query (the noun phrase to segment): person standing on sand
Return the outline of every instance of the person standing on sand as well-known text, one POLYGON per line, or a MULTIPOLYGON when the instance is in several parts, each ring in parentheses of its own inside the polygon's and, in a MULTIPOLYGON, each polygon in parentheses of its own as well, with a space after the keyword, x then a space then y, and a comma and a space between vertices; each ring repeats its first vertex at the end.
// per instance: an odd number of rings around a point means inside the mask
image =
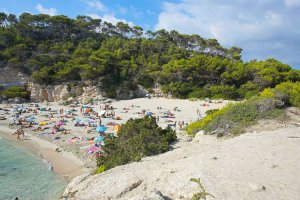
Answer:
POLYGON ((101 116, 99 116, 99 125, 100 127, 102 123, 101 116))
POLYGON ((180 121, 178 122, 179 128, 181 131, 182 129, 182 123, 180 121))
POLYGON ((11 135, 17 135, 17 140, 21 140, 20 135, 24 135, 22 136, 25 137, 24 131, 21 129, 19 129, 14 133, 11 135))

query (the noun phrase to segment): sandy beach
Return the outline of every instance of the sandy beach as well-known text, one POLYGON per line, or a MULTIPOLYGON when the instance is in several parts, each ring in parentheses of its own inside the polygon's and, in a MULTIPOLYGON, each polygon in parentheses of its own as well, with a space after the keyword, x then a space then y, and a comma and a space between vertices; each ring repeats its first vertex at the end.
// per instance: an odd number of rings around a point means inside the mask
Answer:
POLYGON ((24 147, 34 154, 42 159, 52 165, 54 172, 65 178, 68 181, 72 180, 75 177, 90 171, 85 167, 83 162, 71 153, 65 151, 59 152, 55 152, 55 149, 59 147, 54 144, 27 133, 25 138, 20 141, 16 141, 16 137, 11 135, 15 130, 6 127, 0 124, 0 137, 1 137, 17 145, 24 147))
POLYGON ((101 151, 101 146, 96 148, 93 139, 100 134, 94 130, 100 125, 99 118, 94 114, 102 111, 105 105, 112 109, 108 109, 105 115, 101 118, 101 124, 107 128, 105 134, 117 134, 114 130, 114 124, 119 124, 121 125, 131 118, 140 118, 149 114, 157 118, 158 125, 164 128, 170 125, 177 133, 179 140, 185 139, 183 128, 188 124, 204 116, 206 111, 212 109, 217 109, 227 104, 227 101, 195 101, 175 99, 157 98, 141 98, 137 99, 117 101, 115 100, 97 101, 89 105, 89 109, 93 110, 93 112, 87 113, 81 112, 83 104, 64 106, 56 102, 38 104, 6 105, 0 105, 0 115, 8 119, 0 121, 0 132, 1 136, 15 143, 26 147, 37 155, 50 162, 54 169, 54 171, 69 180, 77 176, 88 172, 92 172, 96 165, 96 158, 94 149, 101 151), (17 108, 22 108, 25 110, 17 117, 20 119, 28 119, 28 117, 34 117, 34 124, 30 128, 28 124, 8 126, 8 124, 13 122, 13 118, 17 111, 11 111, 17 108), (16 136, 10 135, 22 126, 26 136, 20 141, 16 141, 16 136), (61 127, 69 133, 63 135, 61 131, 52 130, 54 125, 63 120, 65 121, 61 127), (77 119, 81 119, 82 124, 79 126, 73 126, 77 119), (45 130, 33 131, 39 127, 45 130), (108 116, 104 116, 114 113, 114 117, 108 116), (165 116, 170 112, 173 116, 165 116), (64 113, 59 113, 62 108, 64 113), (59 152, 54 151, 58 148, 59 152), (36 108, 37 112, 33 112, 36 108))

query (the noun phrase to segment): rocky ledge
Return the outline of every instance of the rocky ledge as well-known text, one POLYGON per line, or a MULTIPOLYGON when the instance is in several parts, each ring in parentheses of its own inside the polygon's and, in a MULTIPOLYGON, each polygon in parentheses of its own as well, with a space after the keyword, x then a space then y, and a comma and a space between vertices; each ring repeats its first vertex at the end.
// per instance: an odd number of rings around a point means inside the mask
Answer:
POLYGON ((265 131, 258 133, 248 133, 231 139, 223 140, 218 140, 211 136, 199 135, 191 142, 182 142, 172 151, 156 156, 144 158, 141 162, 136 162, 126 165, 117 167, 97 175, 86 175, 76 178, 69 184, 64 193, 62 199, 78 200, 123 199, 158 199, 191 199, 193 195, 200 192, 199 185, 191 181, 191 178, 200 178, 201 183, 207 192, 211 194, 216 198, 207 195, 207 199, 235 200, 246 199, 244 200, 261 199, 267 200, 282 199, 295 199, 300 196, 300 167, 299 163, 300 157, 299 151, 300 139, 300 128, 294 126, 284 128, 274 131, 265 131))

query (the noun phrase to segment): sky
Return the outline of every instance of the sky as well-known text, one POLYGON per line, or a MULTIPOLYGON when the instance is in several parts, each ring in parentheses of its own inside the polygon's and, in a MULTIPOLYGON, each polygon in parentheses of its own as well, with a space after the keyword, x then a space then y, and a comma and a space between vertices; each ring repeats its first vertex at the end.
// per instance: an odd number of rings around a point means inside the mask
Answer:
POLYGON ((0 12, 12 13, 18 15, 24 12, 36 14, 41 13, 52 15, 66 15, 74 19, 78 15, 86 15, 114 23, 122 21, 131 25, 137 25, 141 26, 146 30, 150 30, 155 31, 161 29, 165 29, 169 31, 176 30, 181 33, 190 34, 197 34, 205 38, 214 38, 218 40, 221 45, 226 47, 237 46, 243 48, 242 58, 245 62, 253 59, 262 60, 269 58, 274 58, 295 68, 300 69, 300 0, 190 0, 87 0, 0 0, 0 12))

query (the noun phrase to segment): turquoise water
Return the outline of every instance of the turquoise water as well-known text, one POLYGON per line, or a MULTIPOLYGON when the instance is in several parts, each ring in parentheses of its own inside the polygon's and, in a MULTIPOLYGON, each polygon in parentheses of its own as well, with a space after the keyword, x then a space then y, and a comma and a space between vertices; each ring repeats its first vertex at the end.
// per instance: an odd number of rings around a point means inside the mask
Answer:
POLYGON ((49 171, 47 163, 44 162, 31 153, 20 147, 18 147, 11 143, 5 140, 0 137, 0 200, 13 200, 17 197, 21 200, 52 200, 59 199, 64 189, 67 184, 67 182, 57 175, 51 171, 49 171))

